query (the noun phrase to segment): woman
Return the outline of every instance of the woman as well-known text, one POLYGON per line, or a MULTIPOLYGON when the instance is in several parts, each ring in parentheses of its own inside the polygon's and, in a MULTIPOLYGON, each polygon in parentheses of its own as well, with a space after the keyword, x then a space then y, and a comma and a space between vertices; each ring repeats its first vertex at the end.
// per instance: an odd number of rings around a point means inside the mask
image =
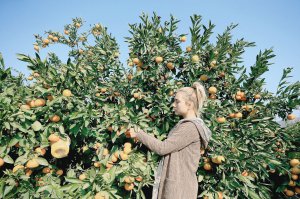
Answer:
POLYGON ((136 133, 132 128, 130 131, 130 136, 136 138, 150 149, 163 157, 159 164, 158 168, 155 174, 155 180, 153 190, 152 199, 197 199, 198 183, 196 173, 199 165, 199 161, 201 156, 200 152, 200 148, 206 148, 211 136, 211 132, 200 117, 201 111, 203 104, 206 99, 206 95, 204 87, 199 82, 195 82, 192 87, 184 87, 177 90, 173 106, 175 114, 183 117, 169 133, 167 139, 161 141, 139 129, 136 133))

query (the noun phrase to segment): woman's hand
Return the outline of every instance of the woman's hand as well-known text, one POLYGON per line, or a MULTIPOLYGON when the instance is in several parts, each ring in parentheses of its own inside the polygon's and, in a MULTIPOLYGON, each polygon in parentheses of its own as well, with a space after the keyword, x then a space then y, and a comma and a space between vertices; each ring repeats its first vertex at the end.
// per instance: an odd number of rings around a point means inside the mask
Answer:
POLYGON ((136 136, 136 132, 140 131, 141 130, 138 126, 137 128, 131 128, 127 131, 126 132, 126 136, 128 136, 128 137, 137 139, 136 136))
POLYGON ((136 133, 134 129, 135 128, 131 128, 130 127, 129 134, 131 138, 135 138, 136 137, 136 133))

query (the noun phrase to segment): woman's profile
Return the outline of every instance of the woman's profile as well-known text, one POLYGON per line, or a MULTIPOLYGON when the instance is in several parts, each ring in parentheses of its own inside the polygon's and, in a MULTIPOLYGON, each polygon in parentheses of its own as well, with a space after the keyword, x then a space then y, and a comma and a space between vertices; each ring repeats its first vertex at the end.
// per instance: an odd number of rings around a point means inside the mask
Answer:
POLYGON ((151 150, 162 156, 163 156, 155 173, 155 180, 153 188, 152 199, 196 199, 198 191, 198 182, 196 174, 201 156, 200 148, 206 148, 211 137, 211 132, 200 117, 201 117, 201 110, 206 99, 207 99, 205 89, 199 82, 195 82, 191 87, 185 87, 181 88, 176 91, 173 106, 176 115, 178 115, 183 118, 173 127, 164 141, 161 141, 148 134, 142 130, 134 131, 134 129, 130 129, 130 136, 137 139, 151 150))

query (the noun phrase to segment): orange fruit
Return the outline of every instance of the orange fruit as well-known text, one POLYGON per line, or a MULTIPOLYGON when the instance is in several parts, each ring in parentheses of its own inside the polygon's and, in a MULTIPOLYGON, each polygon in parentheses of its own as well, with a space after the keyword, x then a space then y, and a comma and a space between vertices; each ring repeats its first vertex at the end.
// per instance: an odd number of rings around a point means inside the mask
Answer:
POLYGON ((30 169, 26 169, 25 171, 25 175, 28 176, 30 176, 31 175, 33 171, 30 169))
POLYGON ((175 69, 174 68, 174 67, 173 63, 169 62, 167 64, 167 68, 171 70, 175 69))
POLYGON ((201 75, 200 78, 201 81, 207 81, 208 80, 208 76, 206 75, 201 75))
POLYGON ((35 168, 39 166, 39 163, 38 162, 35 158, 30 160, 26 163, 26 167, 29 168, 35 168))
POLYGON ((127 160, 128 159, 128 155, 126 154, 122 151, 121 150, 120 155, 121 159, 123 160, 127 160))
POLYGON ((260 99, 261 98, 260 94, 255 94, 254 97, 256 99, 260 99))
POLYGON ((103 155, 105 156, 109 154, 109 151, 106 147, 103 151, 103 155))
POLYGON ((117 162, 118 158, 113 155, 112 157, 111 155, 111 161, 113 162, 117 162))
POLYGON ((300 173, 300 169, 297 167, 292 167, 290 170, 292 174, 299 175, 300 173))
POLYGON ((63 173, 63 170, 60 169, 56 171, 56 174, 59 176, 63 175, 64 171, 63 173))
POLYGON ((42 172, 45 174, 50 173, 51 169, 48 167, 44 167, 46 168, 43 168, 42 172))
POLYGON ((1 157, 0 160, 0 167, 4 165, 4 161, 1 157))
POLYGON ((193 55, 192 58, 191 58, 193 63, 195 63, 199 62, 200 59, 198 55, 193 55))
POLYGON ((42 155, 43 157, 45 155, 46 151, 44 148, 38 147, 35 149, 35 153, 36 152, 42 155))
POLYGON ((31 108, 35 107, 35 100, 30 100, 32 101, 27 102, 27 106, 28 104, 31 108))
POLYGON ((125 187, 124 185, 125 190, 129 191, 133 189, 134 188, 134 184, 132 183, 125 183, 125 187))
POLYGON ((296 186, 296 182, 292 180, 290 180, 288 184, 288 185, 292 187, 296 186))
POLYGON ((139 176, 134 179, 139 182, 140 182, 144 179, 140 176, 139 176))
POLYGON ((34 72, 33 75, 33 77, 38 78, 36 77, 40 77, 40 74, 36 72, 34 72))
POLYGON ((124 144, 124 148, 131 148, 132 146, 133 145, 129 142, 127 142, 124 144))
POLYGON ((64 95, 62 96, 69 97, 72 95, 72 94, 70 90, 69 89, 64 89, 66 90, 63 90, 62 94, 64 95))
POLYGON ((226 121, 225 117, 218 117, 217 120, 218 123, 224 123, 226 121))
POLYGON ((219 191, 217 192, 218 196, 218 199, 223 199, 223 193, 219 191))
POLYGON ((48 137, 48 140, 52 143, 56 142, 60 140, 60 137, 58 135, 52 134, 48 137))
POLYGON ((106 168, 112 168, 113 166, 113 162, 109 161, 108 161, 106 165, 106 168))
POLYGON ((59 122, 60 121, 60 117, 57 115, 52 115, 54 116, 50 117, 50 121, 55 122, 59 122))
POLYGON ((68 35, 69 33, 69 31, 68 30, 64 30, 64 34, 68 35))
POLYGON ((13 172, 14 173, 16 172, 20 169, 24 169, 24 166, 22 165, 16 165, 15 167, 14 165, 13 172))
POLYGON ((48 39, 44 39, 43 42, 46 46, 47 45, 50 43, 50 40, 48 39))
POLYGON ((300 187, 295 187, 295 193, 300 194, 300 187))
POLYGON ((245 177, 249 175, 247 171, 245 169, 242 173, 242 176, 246 176, 245 177))
POLYGON ((55 36, 54 38, 53 36, 53 41, 56 42, 60 39, 59 38, 55 36))
POLYGON ((236 95, 235 98, 237 100, 241 100, 243 98, 239 95, 236 95))
POLYGON ((186 52, 191 52, 192 50, 193 49, 189 46, 187 47, 186 48, 186 52))
POLYGON ((218 61, 214 60, 210 62, 210 66, 211 68, 215 68, 217 66, 217 62, 218 61))
POLYGON ((39 46, 38 45, 34 45, 34 51, 35 49, 38 53, 39 51, 39 46))
POLYGON ((101 163, 99 162, 95 162, 94 165, 97 169, 98 168, 101 166, 101 163))
POLYGON ((187 39, 187 37, 186 36, 182 36, 180 39, 181 42, 185 42, 187 39))
POLYGON ((87 178, 88 177, 84 174, 80 174, 82 175, 79 175, 79 180, 83 180, 87 178))
POLYGON ((79 27, 80 29, 81 25, 80 23, 76 23, 75 25, 78 29, 79 27))
POLYGON ((140 60, 137 58, 135 58, 132 60, 135 65, 136 63, 136 65, 140 63, 140 60))
POLYGON ((296 181, 298 179, 298 175, 292 174, 291 178, 296 181))
POLYGON ((239 113, 235 113, 235 118, 242 118, 243 114, 242 116, 242 113, 238 112, 239 113))
POLYGON ((101 143, 97 142, 98 143, 95 143, 93 147, 95 149, 99 149, 97 148, 101 147, 101 143))
POLYGON ((38 99, 34 101, 35 107, 37 107, 44 106, 46 103, 47 102, 43 99, 38 99))
POLYGON ((216 94, 217 90, 217 88, 212 86, 212 88, 211 86, 208 90, 210 94, 216 94))
POLYGON ((130 183, 134 182, 134 178, 129 176, 127 176, 124 178, 124 182, 129 183, 130 183))
POLYGON ((205 163, 203 167, 205 170, 210 171, 212 168, 210 163, 205 163))
POLYGON ((105 93, 107 90, 107 88, 102 88, 99 90, 103 93, 105 93))
POLYGON ((230 113, 229 116, 231 118, 235 118, 235 114, 234 113, 230 113))
POLYGON ((300 161, 297 159, 291 159, 290 162, 291 167, 294 167, 300 164, 300 161))
POLYGON ((131 148, 127 147, 125 147, 123 151, 124 151, 125 154, 129 154, 132 150, 131 148))
POLYGON ((293 196, 294 196, 294 192, 291 190, 287 190, 285 193, 286 195, 290 197, 293 196))
POLYGON ((140 93, 135 93, 134 92, 133 97, 137 99, 138 98, 140 97, 140 93))
POLYGON ((94 199, 109 199, 109 197, 107 193, 102 191, 98 192, 94 197, 94 199))
POLYGON ((287 117, 288 120, 294 120, 296 117, 297 116, 293 114, 289 114, 287 117))
POLYGON ((162 62, 163 60, 163 58, 159 56, 155 58, 155 62, 158 64, 162 62))

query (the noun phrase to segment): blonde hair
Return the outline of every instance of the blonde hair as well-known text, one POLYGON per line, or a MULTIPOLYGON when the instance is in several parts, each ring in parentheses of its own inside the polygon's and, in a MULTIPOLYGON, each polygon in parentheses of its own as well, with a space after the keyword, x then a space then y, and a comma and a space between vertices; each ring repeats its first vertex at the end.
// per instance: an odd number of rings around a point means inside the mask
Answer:
POLYGON ((185 87, 178 89, 176 93, 180 92, 184 92, 186 94, 183 96, 185 99, 186 103, 189 102, 193 103, 194 107, 194 111, 197 117, 199 117, 201 116, 201 112, 205 101, 206 101, 207 97, 204 86, 199 82, 194 82, 192 86, 190 87, 185 87))

